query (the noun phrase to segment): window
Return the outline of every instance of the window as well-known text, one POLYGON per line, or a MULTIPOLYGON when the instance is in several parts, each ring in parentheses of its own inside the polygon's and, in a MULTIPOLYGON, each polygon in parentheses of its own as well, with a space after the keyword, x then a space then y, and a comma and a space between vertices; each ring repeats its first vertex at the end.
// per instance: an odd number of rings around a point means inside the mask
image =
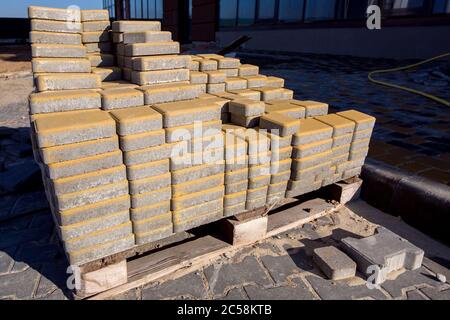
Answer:
POLYGON ((254 24, 255 20, 255 18, 256 0, 247 0, 243 1, 239 1, 238 12, 238 25, 242 26, 246 26, 254 24))
POLYGON ((435 0, 434 3, 433 9, 433 13, 450 13, 450 0, 435 0))
POLYGON ((258 20, 271 20, 275 19, 275 0, 258 0, 258 20))
POLYGON ((335 12, 336 0, 315 0, 313 1, 307 1, 305 16, 305 20, 309 21, 328 20, 333 20, 335 16, 335 12))
POLYGON ((163 0, 130 0, 130 19, 150 19, 148 20, 163 19, 163 0))
POLYGON ((236 22, 237 12, 237 0, 221 0, 220 3, 220 26, 225 27, 235 26, 236 22))
POLYGON ((384 3, 384 12, 390 15, 407 15, 423 13, 425 8, 425 0, 385 0, 384 3))
POLYGON ((303 0, 279 0, 279 21, 288 22, 290 22, 302 20, 303 16, 303 12, 305 1, 303 0))

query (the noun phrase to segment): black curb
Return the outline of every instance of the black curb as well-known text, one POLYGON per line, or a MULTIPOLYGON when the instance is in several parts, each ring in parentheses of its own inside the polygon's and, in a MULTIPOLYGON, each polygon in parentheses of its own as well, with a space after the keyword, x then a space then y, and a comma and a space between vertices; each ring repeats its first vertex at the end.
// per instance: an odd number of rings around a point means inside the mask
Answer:
POLYGON ((364 181, 361 196, 367 203, 383 211, 392 215, 401 217, 404 221, 425 233, 443 242, 450 246, 450 187, 440 183, 435 182, 426 178, 415 176, 409 173, 387 165, 369 158, 363 168, 361 176, 364 181))

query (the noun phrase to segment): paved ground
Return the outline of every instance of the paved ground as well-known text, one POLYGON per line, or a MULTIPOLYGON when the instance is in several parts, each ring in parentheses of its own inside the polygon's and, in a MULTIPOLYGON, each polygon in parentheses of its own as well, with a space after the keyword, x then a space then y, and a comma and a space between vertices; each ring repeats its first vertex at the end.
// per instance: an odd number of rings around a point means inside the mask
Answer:
MULTIPOLYGON (((267 62, 263 56, 254 61, 264 63, 260 72, 285 78, 287 87, 295 91, 295 98, 303 100, 309 99, 323 101, 330 104, 332 113, 352 108, 376 116, 377 122, 369 156, 383 162, 445 184, 450 185, 450 108, 420 96, 370 83, 367 79, 367 75, 370 71, 408 65, 413 61, 400 61, 377 59, 367 59, 329 56, 305 55, 300 58, 285 60, 281 58, 267 62)), ((413 71, 377 76, 377 79, 417 89, 432 94, 450 101, 450 63, 448 59, 441 62, 436 62, 413 71)))
MULTIPOLYGON (((226 298, 256 298, 353 299, 369 298, 380 299, 449 299, 448 284, 437 283, 434 272, 446 273, 449 280, 450 254, 449 249, 431 240, 392 217, 363 208, 354 207, 358 215, 367 215, 368 219, 391 229, 422 247, 437 264, 430 261, 419 271, 407 272, 388 282, 379 290, 369 291, 360 277, 348 282, 333 283, 324 279, 322 274, 312 264, 310 254, 312 248, 328 243, 337 244, 336 239, 349 234, 369 235, 374 226, 348 212, 337 215, 331 220, 326 219, 245 250, 233 257, 225 257, 213 265, 177 280, 166 281, 157 288, 154 284, 128 292, 125 297, 141 299, 178 297, 219 299, 226 298), (354 230, 357 221, 362 221, 360 229, 354 230)), ((59 245, 40 179, 39 169, 33 160, 29 137, 29 124, 27 110, 27 97, 32 89, 32 77, 0 79, 0 232, 2 236, 0 243, 0 299, 62 299, 69 295, 65 289, 67 263, 59 245)), ((380 88, 367 89, 368 85, 362 84, 366 72, 347 70, 345 66, 330 69, 330 61, 326 60, 323 67, 316 61, 319 72, 311 68, 312 61, 298 62, 287 65, 268 65, 262 72, 286 77, 288 86, 297 90, 298 98, 329 101, 336 110, 353 106, 374 114, 380 119, 375 135, 378 141, 372 147, 372 156, 390 163, 397 162, 400 167, 411 166, 424 169, 422 173, 445 183, 448 170, 448 128, 441 125, 448 123, 448 111, 421 98, 393 92, 380 94, 380 88), (414 130, 404 136, 396 136, 396 132, 403 132, 385 124, 414 130), (417 143, 407 140, 422 135, 425 142, 417 143), (376 154, 377 150, 387 154, 384 158, 376 154), (409 145, 397 146, 401 141, 409 145), (369 101, 369 105, 363 105, 364 101, 369 101), (421 126, 416 121, 425 122, 421 126)), ((437 86, 436 92, 447 92, 437 86)))

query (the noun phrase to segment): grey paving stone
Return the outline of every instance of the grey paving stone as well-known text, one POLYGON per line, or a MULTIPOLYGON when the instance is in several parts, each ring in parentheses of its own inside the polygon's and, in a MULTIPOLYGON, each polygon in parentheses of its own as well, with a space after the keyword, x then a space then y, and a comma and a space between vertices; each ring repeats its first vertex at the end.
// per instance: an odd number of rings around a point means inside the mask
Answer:
POLYGON ((112 297, 112 300, 137 300, 138 298, 137 294, 136 289, 132 289, 132 290, 126 292, 112 297))
POLYGON ((336 280, 340 280, 348 278, 354 277, 356 273, 356 263, 351 259, 344 253, 335 247, 330 246, 328 247, 316 248, 313 253, 313 259, 314 261, 329 279, 336 280))
POLYGON ((65 259, 50 259, 43 266, 40 270, 41 276, 39 283, 35 292, 34 296, 38 298, 41 297, 43 298, 54 294, 54 298, 53 296, 52 299, 56 298, 55 291, 60 291, 63 296, 69 297, 70 293, 66 283, 69 275, 66 271, 68 266, 65 259))
POLYGON ((347 300, 368 299, 382 300, 386 299, 385 295, 379 290, 375 289, 371 290, 365 285, 354 286, 350 286, 344 282, 334 282, 330 280, 326 280, 322 278, 314 276, 307 276, 306 279, 317 293, 323 300, 347 300))
POLYGON ((187 275, 177 279, 168 281, 161 284, 146 288, 143 288, 141 295, 143 300, 159 300, 163 299, 179 297, 184 296, 190 296, 194 298, 201 299, 206 297, 206 290, 201 277, 196 271, 187 275))
POLYGON ((30 299, 32 296, 35 287, 40 276, 39 272, 29 267, 26 271, 20 273, 20 277, 15 274, 9 274, 0 276, 0 299, 4 299, 12 297, 18 299, 30 299))
POLYGON ((13 248, 8 252, 0 251, 0 274, 4 274, 8 273, 12 266, 14 262, 14 261, 13 257, 16 250, 17 249, 13 248))
POLYGON ((428 271, 423 267, 419 269, 412 271, 407 271, 399 276, 394 280, 388 280, 380 286, 389 293, 392 297, 397 298, 402 296, 403 294, 402 290, 409 288, 417 288, 422 286, 427 285, 434 287, 438 287, 442 285, 435 277, 435 276, 428 271))
POLYGON ((415 270, 421 267, 424 255, 424 251, 384 227, 379 227, 376 234, 370 237, 361 239, 349 238, 342 239, 343 248, 345 252, 356 261, 359 271, 369 276, 368 268, 372 266, 378 266, 381 271, 377 275, 375 281, 379 284, 383 283, 386 279, 386 274, 404 268, 410 270, 415 270))
POLYGON ((450 300, 450 288, 442 291, 437 290, 439 289, 427 287, 420 290, 420 291, 428 297, 433 300, 450 300))
POLYGON ((296 286, 294 287, 288 285, 284 286, 265 289, 260 288, 256 286, 245 286, 244 288, 250 300, 313 300, 314 296, 306 286, 301 279, 298 278, 293 280, 293 281, 296 286))
POLYGON ((242 262, 232 264, 218 265, 217 264, 207 267, 204 271, 209 284, 210 289, 214 295, 222 294, 227 287, 254 283, 260 286, 268 286, 272 284, 271 280, 266 275, 261 267, 255 257, 251 256, 245 258, 242 262))
POLYGON ((69 298, 65 295, 63 291, 59 289, 57 289, 48 295, 41 297, 35 298, 35 300, 68 300, 69 298))
POLYGON ((268 270, 270 274, 273 279, 277 284, 282 283, 287 281, 287 277, 291 275, 297 274, 303 271, 294 261, 292 257, 288 255, 282 256, 264 256, 260 258, 263 264, 268 270))

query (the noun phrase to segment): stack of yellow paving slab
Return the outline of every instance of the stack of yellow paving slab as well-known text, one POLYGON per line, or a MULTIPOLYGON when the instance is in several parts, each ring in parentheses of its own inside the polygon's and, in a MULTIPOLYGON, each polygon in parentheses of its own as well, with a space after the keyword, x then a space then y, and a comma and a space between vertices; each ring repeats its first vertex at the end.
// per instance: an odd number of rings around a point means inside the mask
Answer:
POLYGON ((172 180, 172 192, 171 207, 175 232, 187 230, 206 223, 220 219, 223 215, 224 179, 224 166, 223 159, 224 155, 223 136, 221 129, 221 105, 212 99, 195 99, 193 100, 159 104, 154 105, 155 110, 161 113, 163 118, 163 125, 166 131, 166 141, 173 145, 170 163, 170 168, 172 180))
POLYGON ((224 216, 226 217, 235 215, 246 211, 247 196, 249 167, 248 142, 243 137, 245 133, 245 128, 234 125, 224 124, 222 128, 225 134, 224 146, 225 150, 225 194, 223 203, 224 207, 224 216))
POLYGON ((172 145, 166 143, 166 133, 164 129, 161 114, 148 106, 142 106, 115 110, 111 110, 112 117, 116 120, 120 143, 120 147, 123 152, 129 186, 129 191, 131 198, 131 218, 133 225, 133 231, 135 235, 137 244, 143 244, 161 239, 173 234, 172 214, 170 209, 171 189, 171 175, 169 166, 172 149, 172 145))
POLYGON ((345 179, 359 175, 362 167, 368 154, 370 141, 371 136, 375 125, 376 119, 373 117, 355 110, 345 111, 336 114, 355 123, 355 128, 350 148, 349 158, 347 163, 343 163, 337 166, 338 173, 343 172, 342 179, 345 179))
POLYGON ((279 113, 271 113, 263 116, 260 120, 260 129, 267 130, 271 148, 270 184, 268 188, 267 201, 268 204, 272 204, 284 199, 290 177, 292 160, 292 146, 291 146, 293 135, 297 133, 300 127, 300 124, 298 120, 279 113))
POLYGON ((109 32, 110 28, 110 23, 108 10, 81 10, 82 34, 82 41, 87 50, 93 73, 98 74, 102 77, 102 81, 111 81, 120 80, 122 77, 120 68, 115 66, 115 60, 109 32))
MULTIPOLYGON (((101 80, 99 76, 91 74, 91 65, 87 55, 86 48, 82 45, 80 33, 82 29, 81 20, 81 14, 80 10, 72 9, 54 9, 52 8, 29 6, 29 16, 31 20, 31 29, 30 36, 32 56, 32 65, 37 91, 47 91, 77 89, 96 89, 100 87, 101 80)), ((61 106, 61 111, 66 109, 61 106)))
POLYGON ((323 122, 311 118, 299 120, 299 130, 294 134, 292 142, 293 147, 292 156, 291 178, 288 184, 287 197, 294 197, 320 189, 322 185, 323 175, 329 172, 331 166, 333 138, 333 128, 323 122))
POLYGON ((32 127, 35 153, 42 170, 44 184, 55 222, 70 263, 79 264, 116 253, 129 248, 135 244, 129 215, 130 201, 126 171, 119 145, 115 122, 108 113, 100 110, 84 110, 32 115, 32 127))

